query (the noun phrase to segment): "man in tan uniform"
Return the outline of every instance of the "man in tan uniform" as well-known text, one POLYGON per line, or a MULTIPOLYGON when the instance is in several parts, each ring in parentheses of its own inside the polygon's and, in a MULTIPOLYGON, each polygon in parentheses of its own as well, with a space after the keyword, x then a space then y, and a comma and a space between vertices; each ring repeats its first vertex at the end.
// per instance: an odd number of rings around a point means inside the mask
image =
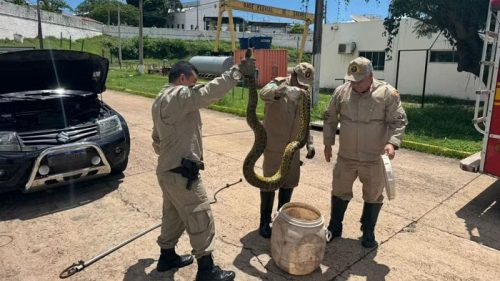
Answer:
MULTIPOLYGON (((302 100, 300 96, 308 93, 310 86, 313 81, 314 69, 312 65, 308 63, 301 63, 295 67, 293 72, 288 77, 278 77, 274 79, 263 88, 259 93, 261 98, 265 103, 265 112, 263 124, 266 130, 267 136, 267 144, 264 152, 263 171, 265 177, 274 175, 279 169, 284 151, 286 145, 296 137, 299 131, 299 125, 300 115, 299 110, 302 100)), ((300 151, 294 155, 291 166, 289 175, 285 184, 279 189, 278 200, 278 209, 291 200, 293 190, 298 184, 300 176, 300 151)), ((268 239, 271 235, 271 231, 270 224, 273 207, 275 192, 261 191, 260 217, 259 234, 263 237, 268 239)), ((309 137, 307 145, 308 153, 306 157, 310 159, 314 157, 314 149, 312 141, 312 137, 309 137)))
POLYGON ((255 73, 254 61, 244 61, 238 66, 234 66, 219 77, 204 85, 195 85, 197 78, 197 69, 192 65, 186 62, 178 62, 172 68, 169 75, 170 83, 159 93, 152 107, 152 116, 154 125, 152 134, 154 150, 158 155, 157 177, 163 193, 163 216, 161 233, 157 241, 161 249, 161 253, 157 266, 159 272, 190 265, 193 261, 193 257, 189 255, 178 256, 175 252, 175 247, 184 230, 188 233, 193 249, 192 253, 197 258, 198 268, 196 280, 233 280, 235 276, 234 271, 225 271, 214 265, 212 254, 214 243, 215 229, 212 213, 204 186, 198 172, 203 166, 201 120, 199 109, 205 107, 214 102, 235 86, 242 75, 255 73))
POLYGON ((352 190, 353 183, 358 176, 363 185, 363 193, 364 205, 361 219, 362 245, 368 249, 378 245, 375 239, 374 230, 383 200, 383 189, 385 184, 383 163, 381 159, 381 154, 387 154, 390 159, 394 158, 396 149, 400 147, 407 120, 406 113, 402 107, 398 91, 390 85, 386 83, 373 78, 373 68, 371 62, 362 56, 350 62, 344 84, 336 88, 328 108, 325 113, 324 128, 325 161, 330 162, 338 123, 340 122, 339 151, 336 164, 333 173, 331 208, 331 216, 328 228, 333 237, 340 237, 342 232, 342 223, 347 206, 353 195, 352 190))

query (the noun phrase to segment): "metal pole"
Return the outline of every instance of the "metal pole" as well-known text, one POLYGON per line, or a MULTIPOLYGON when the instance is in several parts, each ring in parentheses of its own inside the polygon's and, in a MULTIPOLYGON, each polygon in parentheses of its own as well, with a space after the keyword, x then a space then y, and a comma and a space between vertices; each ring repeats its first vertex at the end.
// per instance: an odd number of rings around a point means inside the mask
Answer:
POLYGON ((397 90, 398 86, 399 72, 400 63, 400 60, 401 50, 398 50, 397 61, 396 74, 395 87, 397 90))
POLYGON ((196 30, 199 30, 199 7, 200 1, 197 1, 197 19, 196 30))
POLYGON ((139 60, 138 71, 140 74, 144 74, 144 70, 143 45, 143 0, 139 0, 139 13, 140 11, 139 20, 139 60))
MULTIPOLYGON (((62 279, 67 278, 82 270, 87 267, 106 256, 126 245, 133 241, 158 228, 161 227, 162 223, 159 223, 140 233, 105 251, 90 259, 86 261, 81 260, 73 264, 62 271, 59 276, 62 279)), ((238 181, 228 184, 221 188, 217 190, 214 194, 214 200, 208 203, 213 204, 217 203, 217 194, 223 190, 242 182, 241 177, 238 181)))
POLYGON ((107 21, 108 28, 109 30, 110 22, 110 3, 108 0, 108 23, 107 21))
POLYGON ((426 88, 427 72, 428 66, 429 54, 430 50, 426 50, 425 71, 424 69, 424 73, 423 86, 422 95, 421 104, 421 108, 424 108, 425 96, 426 88))
POLYGON ((323 14, 324 19, 323 23, 326 24, 327 24, 327 10, 328 0, 325 0, 324 7, 324 16, 323 14))
POLYGON ((42 26, 41 21, 40 1, 41 0, 37 0, 37 8, 38 26, 38 33, 39 43, 40 49, 44 49, 43 42, 42 26))
MULTIPOLYGON (((322 0, 316 0, 315 11, 314 33, 313 40, 313 62, 315 70, 312 99, 312 106, 314 106, 318 103, 319 99, 319 80, 320 74, 321 52, 322 30, 323 21, 324 1, 322 0)), ((307 26, 304 28, 308 28, 307 26)))
POLYGON ((121 25, 120 10, 120 6, 118 6, 118 11, 117 9, 118 15, 117 21, 118 25, 118 56, 120 70, 122 67, 122 53, 121 36, 121 25))

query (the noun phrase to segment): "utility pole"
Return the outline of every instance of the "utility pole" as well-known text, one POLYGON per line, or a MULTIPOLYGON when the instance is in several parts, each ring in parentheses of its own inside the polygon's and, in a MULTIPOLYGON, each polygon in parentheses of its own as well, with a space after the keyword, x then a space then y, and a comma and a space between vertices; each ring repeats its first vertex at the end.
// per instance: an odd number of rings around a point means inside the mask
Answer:
POLYGON ((197 17, 196 30, 199 30, 199 7, 200 1, 197 1, 197 17))
POLYGON ((120 9, 120 5, 118 5, 117 11, 117 15, 118 33, 118 54, 119 64, 120 70, 122 67, 122 53, 121 36, 121 24, 120 9))
POLYGON ((144 74, 144 70, 143 45, 143 0, 139 0, 139 10, 140 14, 139 23, 139 60, 138 71, 140 74, 144 74))
POLYGON ((312 104, 313 106, 317 104, 319 100, 319 80, 320 74, 321 52, 322 30, 323 21, 324 5, 324 0, 316 0, 315 9, 315 21, 314 25, 313 48, 313 62, 315 70, 314 80, 313 87, 312 104))
POLYGON ((323 23, 326 24, 327 24, 327 12, 328 0, 325 0, 324 5, 323 23))
POLYGON ((37 8, 38 26, 38 31, 39 45, 40 49, 44 49, 43 42, 42 26, 41 21, 40 1, 41 0, 37 0, 37 8))

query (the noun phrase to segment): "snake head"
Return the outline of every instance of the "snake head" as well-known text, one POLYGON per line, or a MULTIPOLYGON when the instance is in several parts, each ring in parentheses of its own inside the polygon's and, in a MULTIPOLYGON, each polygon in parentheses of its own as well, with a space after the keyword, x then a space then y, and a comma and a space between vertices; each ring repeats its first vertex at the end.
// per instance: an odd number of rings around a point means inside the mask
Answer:
POLYGON ((245 53, 245 58, 248 59, 252 57, 252 49, 248 48, 245 53))
POLYGON ((245 55, 245 59, 241 60, 240 64, 238 66, 239 69, 244 76, 249 77, 254 77, 256 71, 255 60, 252 56, 252 51, 251 49, 247 49, 245 55))

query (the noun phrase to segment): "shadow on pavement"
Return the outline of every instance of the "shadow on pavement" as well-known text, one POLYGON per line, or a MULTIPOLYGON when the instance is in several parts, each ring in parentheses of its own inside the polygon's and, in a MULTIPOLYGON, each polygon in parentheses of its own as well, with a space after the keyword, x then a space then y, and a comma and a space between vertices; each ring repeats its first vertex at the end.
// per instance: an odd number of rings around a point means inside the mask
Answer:
POLYGON ((139 259, 136 264, 129 267, 125 273, 123 281, 136 281, 169 280, 174 280, 174 277, 177 270, 172 270, 165 272, 159 272, 154 269, 150 273, 146 273, 146 269, 152 265, 156 261, 150 257, 145 259, 139 259))
POLYGON ((90 181, 62 186, 51 189, 30 193, 12 192, 0 194, 0 221, 6 221, 14 219, 27 220, 55 213, 84 205, 103 197, 118 188, 122 181, 124 174, 95 179, 90 181))
POLYGON ((278 268, 274 262, 269 258, 270 254, 270 239, 263 238, 259 235, 257 230, 250 232, 239 240, 243 246, 242 250, 235 259, 233 263, 235 267, 239 269, 243 272, 260 280, 291 280, 292 276, 278 268), (266 269, 263 271, 252 264, 258 263, 266 269))
POLYGON ((460 218, 464 219, 465 224, 469 233, 471 240, 500 251, 500 179, 488 187, 477 196, 455 213, 460 218))
MULTIPOLYGON (((378 247, 372 250, 364 250, 366 255, 361 258, 353 264, 349 266, 341 273, 335 276, 332 280, 348 280, 350 276, 360 277, 365 277, 361 280, 372 281, 385 281, 390 269, 387 265, 381 264, 374 260, 377 254, 378 247)), ((358 246, 360 241, 351 239, 344 239, 354 241, 358 246)), ((359 278, 355 278, 356 280, 359 278)))
POLYGON ((320 268, 307 275, 303 276, 294 276, 287 273, 278 268, 272 259, 266 258, 267 262, 263 262, 262 255, 270 256, 270 239, 265 239, 259 236, 258 231, 252 231, 239 240, 243 244, 243 248, 234 261, 233 265, 243 272, 251 276, 261 280, 312 280, 316 281, 321 280, 346 280, 350 276, 363 276, 369 281, 383 281, 390 270, 388 266, 377 263, 374 259, 377 253, 377 249, 371 250, 367 250, 361 247, 359 240, 353 239, 336 239, 331 243, 327 244, 326 249, 325 256, 322 262, 323 268, 327 267, 323 273, 320 268), (259 262, 266 270, 263 271, 254 265, 259 262))

